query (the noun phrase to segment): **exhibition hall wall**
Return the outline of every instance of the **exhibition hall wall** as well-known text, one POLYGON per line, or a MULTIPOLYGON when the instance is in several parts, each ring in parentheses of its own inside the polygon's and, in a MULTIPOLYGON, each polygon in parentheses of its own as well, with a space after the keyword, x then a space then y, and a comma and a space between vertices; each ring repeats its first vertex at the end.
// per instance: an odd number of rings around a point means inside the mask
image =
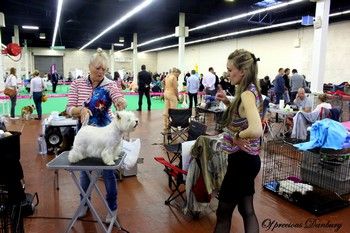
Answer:
MULTIPOLYGON (((200 73, 206 73, 209 67, 213 67, 219 76, 226 70, 226 60, 230 52, 238 48, 243 48, 254 52, 257 57, 260 57, 259 68, 259 78, 269 75, 273 79, 276 74, 279 67, 288 68, 286 67, 298 69, 299 73, 306 75, 307 80, 310 80, 311 73, 313 36, 314 31, 313 27, 304 27, 299 29, 282 31, 244 37, 196 45, 186 46, 185 57, 185 72, 189 71, 197 66, 200 73)), ((325 74, 325 82, 339 83, 348 80, 350 76, 350 69, 348 69, 350 57, 350 20, 330 24, 327 40, 327 46, 325 74)), ((30 53, 28 66, 30 70, 34 70, 34 56, 63 56, 63 63, 64 75, 67 76, 69 71, 76 69, 81 69, 84 73, 88 73, 88 65, 90 57, 96 50, 88 49, 81 51, 70 49, 59 51, 41 48, 29 48, 30 53)), ((164 51, 145 53, 138 53, 138 68, 143 64, 147 65, 147 70, 154 72, 164 72, 177 65, 178 59, 177 57, 178 49, 170 49, 164 51)), ((114 69, 119 70, 132 71, 132 50, 123 52, 115 52, 115 58, 114 69)), ((4 62, 5 71, 7 71, 13 66, 20 70, 19 75, 24 74, 24 56, 21 61, 16 63, 5 57, 4 62)), ((108 55, 110 51, 106 51, 108 55)))

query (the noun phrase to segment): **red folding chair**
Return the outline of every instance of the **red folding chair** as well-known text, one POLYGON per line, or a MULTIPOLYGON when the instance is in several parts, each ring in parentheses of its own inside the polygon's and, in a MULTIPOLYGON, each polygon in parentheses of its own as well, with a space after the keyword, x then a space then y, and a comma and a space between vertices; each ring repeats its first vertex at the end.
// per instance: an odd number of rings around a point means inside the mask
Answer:
POLYGON ((166 161, 164 157, 154 157, 155 160, 165 166, 165 172, 168 174, 169 178, 169 185, 170 189, 171 189, 171 193, 167 200, 165 202, 166 205, 170 205, 170 203, 174 200, 179 197, 185 202, 187 202, 186 201, 183 195, 185 191, 185 189, 180 190, 180 186, 185 184, 185 179, 184 181, 183 175, 187 175, 187 171, 183 170, 177 166, 174 165, 167 161, 166 161), (175 187, 173 188, 170 187, 175 187))

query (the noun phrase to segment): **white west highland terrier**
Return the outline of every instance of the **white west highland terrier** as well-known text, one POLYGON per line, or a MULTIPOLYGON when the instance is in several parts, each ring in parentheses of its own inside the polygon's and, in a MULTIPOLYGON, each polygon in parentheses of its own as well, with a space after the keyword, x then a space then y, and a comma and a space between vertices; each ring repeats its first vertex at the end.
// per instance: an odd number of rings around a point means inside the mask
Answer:
POLYGON ((118 111, 110 124, 104 127, 97 127, 88 125, 84 126, 80 129, 75 137, 73 147, 69 153, 68 158, 71 163, 75 163, 88 157, 102 158, 103 162, 107 165, 115 165, 114 160, 118 159, 122 149, 121 143, 123 133, 130 132, 134 130, 138 123, 138 119, 136 117, 133 112, 127 111, 118 111))

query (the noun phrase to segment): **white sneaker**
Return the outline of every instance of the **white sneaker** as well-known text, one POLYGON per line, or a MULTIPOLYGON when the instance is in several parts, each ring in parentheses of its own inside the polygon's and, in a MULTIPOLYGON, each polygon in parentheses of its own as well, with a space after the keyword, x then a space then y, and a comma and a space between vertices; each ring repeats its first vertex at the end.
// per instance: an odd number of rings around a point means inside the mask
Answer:
POLYGON ((107 223, 111 223, 112 219, 117 216, 116 215, 117 210, 113 210, 115 211, 112 211, 112 215, 110 215, 109 211, 108 214, 107 214, 105 222, 107 223))
POLYGON ((78 218, 82 218, 86 216, 88 210, 88 206, 83 206, 83 207, 79 213, 78 216, 78 218))

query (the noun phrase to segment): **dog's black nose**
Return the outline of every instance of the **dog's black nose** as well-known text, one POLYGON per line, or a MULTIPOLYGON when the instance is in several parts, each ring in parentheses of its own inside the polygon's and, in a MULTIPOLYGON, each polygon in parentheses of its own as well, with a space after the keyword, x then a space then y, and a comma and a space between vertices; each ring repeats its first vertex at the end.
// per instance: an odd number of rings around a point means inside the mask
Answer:
POLYGON ((137 120, 136 119, 134 128, 137 126, 139 121, 137 120))

